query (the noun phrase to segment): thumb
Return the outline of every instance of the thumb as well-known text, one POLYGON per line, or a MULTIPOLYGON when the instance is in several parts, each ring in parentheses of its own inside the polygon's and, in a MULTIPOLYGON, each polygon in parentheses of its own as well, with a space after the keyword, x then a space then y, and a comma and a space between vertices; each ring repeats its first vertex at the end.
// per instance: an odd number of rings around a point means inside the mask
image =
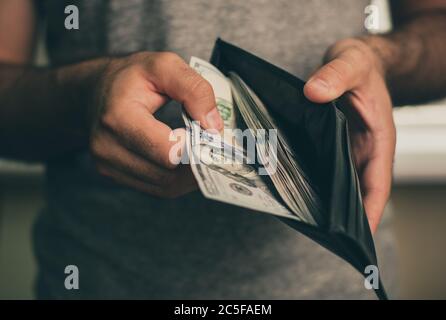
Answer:
POLYGON ((349 57, 348 53, 341 55, 324 65, 311 76, 304 88, 304 95, 310 100, 317 103, 325 103, 333 100, 339 97, 347 91, 351 90, 358 85, 362 74, 363 68, 360 64, 356 65, 349 57))
POLYGON ((172 98, 182 103, 190 116, 195 120, 199 121, 202 127, 206 129, 215 129, 219 131, 223 128, 223 121, 216 107, 215 96, 211 85, 200 75, 191 68, 178 56, 172 53, 161 53, 158 59, 157 68, 155 68, 155 81, 158 89, 172 98))

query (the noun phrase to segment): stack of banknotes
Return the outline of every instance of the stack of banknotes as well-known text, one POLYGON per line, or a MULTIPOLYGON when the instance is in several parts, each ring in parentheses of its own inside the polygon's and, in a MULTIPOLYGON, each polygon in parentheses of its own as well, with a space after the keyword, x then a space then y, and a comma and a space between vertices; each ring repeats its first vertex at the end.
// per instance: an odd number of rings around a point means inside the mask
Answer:
POLYGON ((186 142, 187 156, 200 189, 205 197, 254 210, 292 219, 317 226, 322 220, 322 211, 321 202, 284 136, 279 130, 267 108, 249 86, 234 72, 224 74, 211 64, 196 57, 191 57, 190 66, 210 83, 214 91, 217 107, 224 121, 224 130, 220 132, 203 129, 199 122, 193 121, 185 111, 182 115, 186 125, 186 142))

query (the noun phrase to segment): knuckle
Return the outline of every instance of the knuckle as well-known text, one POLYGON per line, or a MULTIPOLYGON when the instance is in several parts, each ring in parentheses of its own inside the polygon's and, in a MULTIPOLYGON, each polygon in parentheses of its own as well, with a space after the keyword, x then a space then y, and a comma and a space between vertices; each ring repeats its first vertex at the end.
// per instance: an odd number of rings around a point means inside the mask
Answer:
POLYGON ((344 74, 339 70, 335 63, 330 63, 325 66, 325 70, 326 72, 320 75, 320 79, 321 78, 337 89, 339 89, 345 85, 346 78, 344 74))
POLYGON ((357 40, 349 38, 345 38, 336 42, 333 46, 333 48, 335 48, 339 50, 343 50, 344 49, 349 48, 357 42, 357 40))
POLYGON ((366 47, 366 45, 358 45, 351 48, 346 56, 345 61, 349 62, 352 66, 355 66, 357 71, 363 74, 370 71, 374 64, 374 58, 373 53, 370 48, 366 47))
POLYGON ((117 118, 114 113, 110 112, 109 112, 102 114, 99 121, 101 125, 108 129, 114 130, 119 122, 117 118))
POLYGON ((327 71, 327 76, 333 77, 334 76, 339 80, 344 80, 345 75, 339 69, 339 65, 338 67, 337 62, 333 62, 326 65, 327 71))
POLYGON ((160 52, 156 54, 154 61, 155 65, 159 66, 160 65, 171 65, 183 61, 176 53, 170 52, 160 52))
MULTIPOLYGON (((169 153, 168 151, 165 155, 164 152, 159 156, 159 160, 162 166, 169 172, 177 167, 177 164, 173 162, 174 160, 175 159, 171 159, 171 155, 170 153, 171 149, 169 149, 169 153)), ((160 149, 164 148, 164 146, 163 146, 158 149, 160 149)))
POLYGON ((128 124, 127 117, 128 113, 128 109, 122 107, 118 103, 118 105, 111 106, 100 116, 99 120, 99 124, 105 129, 110 131, 114 133, 118 133, 122 131, 128 124))
POLYGON ((146 65, 151 72, 155 75, 160 75, 166 72, 166 69, 171 68, 174 66, 182 63, 186 65, 182 59, 176 54, 172 52, 156 52, 151 55, 150 59, 148 59, 146 65))
POLYGON ((136 52, 129 55, 127 60, 129 61, 128 65, 132 65, 139 64, 143 63, 147 61, 150 61, 153 55, 152 53, 143 51, 141 52, 136 52))
MULTIPOLYGON (((141 64, 137 63, 138 64, 131 64, 125 67, 121 72, 123 80, 120 84, 124 85, 124 88, 127 88, 127 83, 125 82, 131 81, 140 77, 144 70, 143 66, 141 64)), ((121 90, 123 89, 122 87, 121 90)))
POLYGON ((196 74, 192 77, 191 75, 189 91, 190 95, 197 99, 202 99, 209 98, 213 96, 213 91, 212 87, 209 82, 199 75, 192 71, 196 74))
POLYGON ((165 52, 163 52, 160 54, 163 60, 164 59, 166 61, 182 61, 182 60, 179 55, 173 52, 167 51, 165 52))
POLYGON ((90 151, 93 156, 100 159, 106 158, 106 148, 104 147, 104 143, 102 143, 102 140, 99 135, 90 142, 90 151))
POLYGON ((198 82, 195 87, 195 90, 203 94, 212 95, 213 93, 213 89, 210 83, 206 80, 200 76, 198 82))
POLYGON ((339 73, 341 73, 350 75, 354 73, 355 71, 355 61, 350 59, 337 59, 336 61, 339 66, 339 69, 344 71, 339 73))
POLYGON ((358 46, 354 46, 349 50, 348 55, 348 60, 355 64, 363 63, 367 63, 368 62, 368 58, 365 53, 363 48, 362 48, 358 46))
POLYGON ((129 55, 129 59, 137 61, 147 58, 148 54, 147 52, 137 52, 133 53, 129 55))

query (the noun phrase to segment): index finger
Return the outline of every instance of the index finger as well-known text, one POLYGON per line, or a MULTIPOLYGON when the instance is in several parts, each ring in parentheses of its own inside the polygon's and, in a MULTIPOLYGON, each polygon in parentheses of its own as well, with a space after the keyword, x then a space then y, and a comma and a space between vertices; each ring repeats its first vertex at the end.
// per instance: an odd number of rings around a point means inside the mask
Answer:
POLYGON ((199 121, 202 127, 206 129, 215 129, 219 131, 223 128, 223 122, 217 109, 213 90, 209 82, 187 65, 178 55, 171 53, 159 53, 151 68, 151 80, 161 92, 167 95, 171 98, 183 104, 189 115, 195 120, 199 121))

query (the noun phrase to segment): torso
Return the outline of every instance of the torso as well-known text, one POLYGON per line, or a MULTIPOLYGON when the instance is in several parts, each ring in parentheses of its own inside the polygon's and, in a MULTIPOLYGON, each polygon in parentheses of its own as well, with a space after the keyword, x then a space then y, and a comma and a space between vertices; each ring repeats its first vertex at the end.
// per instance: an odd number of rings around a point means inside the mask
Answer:
MULTIPOLYGON (((370 297, 374 294, 364 289, 362 277, 338 258, 289 228, 273 217, 206 200, 197 191, 174 201, 160 200, 114 184, 100 177, 94 172, 88 154, 75 154, 51 163, 48 167, 48 208, 41 216, 35 229, 37 254, 42 274, 39 280, 42 294, 71 297, 77 294, 86 297, 205 298, 294 298, 317 297, 370 297), (60 289, 64 280, 48 270, 62 270, 66 264, 77 264, 84 279, 82 292, 74 293, 60 289)), ((219 36, 303 78, 307 77, 319 64, 326 48, 336 40, 363 32, 364 9, 368 1, 243 0, 187 0, 154 1, 148 0, 80 0, 74 1, 40 0, 48 24, 49 54, 52 65, 57 66, 99 56, 130 53, 136 51, 174 51, 187 60, 192 55, 208 59, 215 39, 219 36), (76 4, 80 11, 80 31, 64 29, 64 5, 76 4)), ((173 125, 179 121, 177 109, 168 107, 158 117, 173 125)))

